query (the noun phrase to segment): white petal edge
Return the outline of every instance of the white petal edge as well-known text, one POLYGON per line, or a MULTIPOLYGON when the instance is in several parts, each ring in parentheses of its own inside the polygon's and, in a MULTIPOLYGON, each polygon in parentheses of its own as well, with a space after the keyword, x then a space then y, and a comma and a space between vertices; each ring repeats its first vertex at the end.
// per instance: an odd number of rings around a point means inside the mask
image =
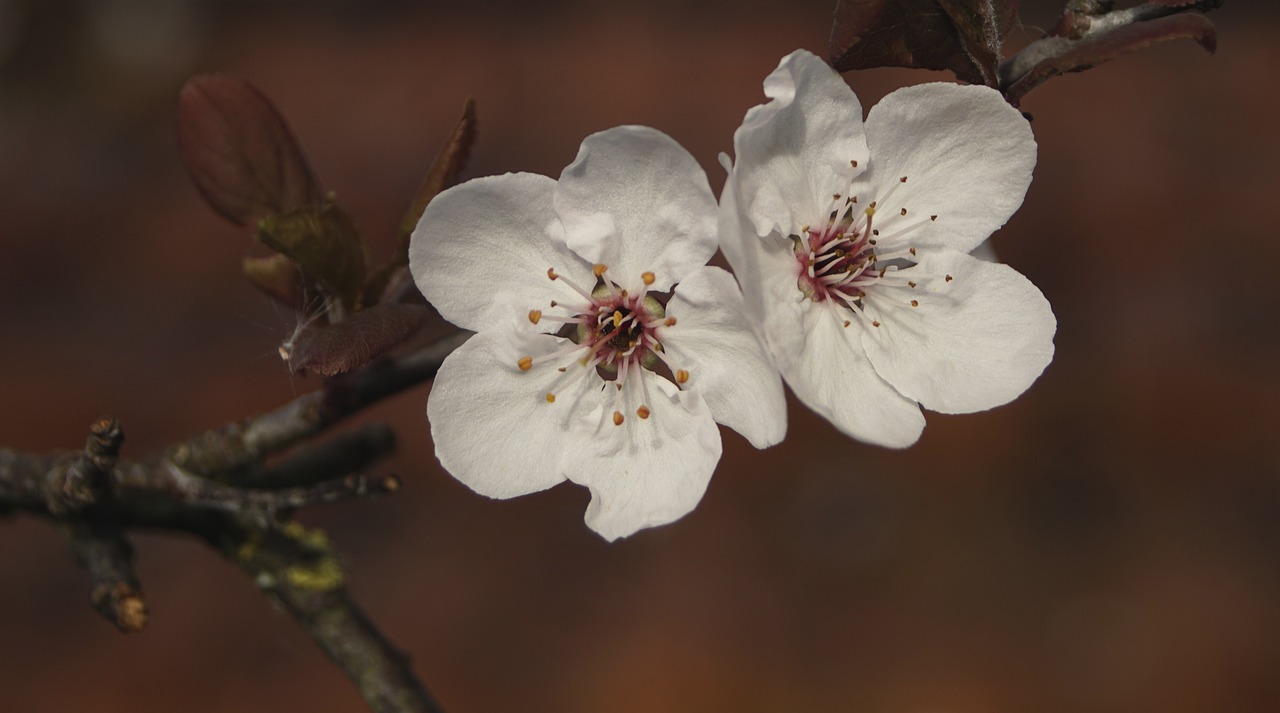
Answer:
POLYGON ((695 159, 671 137, 647 126, 621 126, 588 136, 582 143, 576 159, 562 173, 555 190, 554 205, 565 228, 566 243, 587 262, 608 265, 610 278, 622 286, 639 287, 642 273, 653 272, 657 278, 651 289, 665 292, 688 273, 708 262, 716 247, 716 202, 704 172, 695 159))
POLYGON ((531 308, 545 308, 552 299, 572 303, 583 300, 560 280, 551 281, 546 274, 550 267, 589 290, 594 283, 590 267, 565 245, 562 230, 553 208, 554 179, 536 174, 519 173, 473 179, 440 193, 428 205, 411 236, 409 252, 411 272, 420 291, 445 319, 467 329, 480 332, 498 322, 506 322, 512 301, 531 308))
POLYGON ((908 296, 903 288, 898 298, 917 297, 918 309, 872 299, 870 303, 883 324, 876 334, 868 334, 862 341, 878 373, 901 392, 931 410, 946 413, 972 413, 1005 404, 1025 392, 1052 360, 1056 320, 1046 298, 1027 278, 1006 265, 987 262, 956 251, 930 251, 921 254, 918 266, 903 273, 918 271, 932 278, 917 280, 918 287, 908 296))
MULTIPOLYGON (((549 365, 523 372, 516 366, 519 359, 537 348, 530 340, 539 340, 553 346, 555 339, 547 335, 519 334, 514 328, 488 330, 472 337, 445 359, 434 381, 426 409, 438 460, 451 475, 478 493, 492 498, 504 499, 544 490, 564 480, 559 462, 571 440, 567 415, 582 394, 563 394, 552 404, 544 397, 560 374, 549 365)), ((585 387, 587 378, 578 383, 585 387)))
MULTIPOLYGON (((638 405, 638 389, 627 387, 623 409, 628 415, 622 426, 615 426, 610 419, 601 419, 597 432, 572 444, 572 456, 565 459, 564 466, 570 480, 588 487, 592 496, 585 515, 585 523, 609 542, 632 534, 641 529, 667 524, 691 512, 702 498, 722 451, 719 433, 706 404, 697 393, 680 391, 664 378, 653 378, 649 384, 652 412, 648 420, 634 417, 634 407, 638 405)), ((611 396, 606 392, 599 397, 606 413, 612 411, 611 396)))
POLYGON ((858 182, 872 187, 869 198, 882 201, 876 217, 888 219, 881 223, 882 232, 888 234, 900 220, 913 222, 930 214, 939 216, 911 234, 910 243, 917 247, 943 248, 965 252, 972 250, 1008 220, 1021 204, 1031 180, 1038 149, 1028 121, 994 90, 987 87, 929 83, 899 89, 886 96, 870 110, 864 127, 871 159, 868 172, 858 182), (897 215, 903 207, 910 213, 906 219, 897 215), (891 187, 894 191, 888 200, 880 199, 891 187), (896 186, 904 175, 909 181, 896 186))
POLYGON ((924 416, 915 400, 906 397, 878 375, 863 349, 861 339, 862 331, 876 329, 860 322, 857 317, 843 308, 806 302, 805 318, 806 342, 795 346, 797 353, 793 363, 783 370, 783 377, 800 400, 847 435, 864 442, 891 448, 905 448, 915 443, 923 432, 924 416), (845 320, 850 322, 848 327, 842 326, 845 320))
POLYGON ((705 267, 684 278, 667 307, 667 315, 676 319, 675 326, 661 328, 660 337, 671 361, 690 371, 691 377, 687 387, 701 394, 715 421, 734 429, 759 449, 780 443, 786 434, 786 406, 781 379, 751 327, 737 282, 728 272, 716 267, 705 267))
POLYGON ((734 170, 740 183, 741 208, 753 223, 757 235, 764 236, 775 230, 786 236, 820 217, 832 194, 845 190, 854 171, 851 160, 865 167, 869 152, 863 129, 861 103, 840 75, 822 60, 808 51, 798 50, 784 57, 776 70, 764 80, 765 94, 773 101, 750 109, 734 136, 735 161, 734 170))

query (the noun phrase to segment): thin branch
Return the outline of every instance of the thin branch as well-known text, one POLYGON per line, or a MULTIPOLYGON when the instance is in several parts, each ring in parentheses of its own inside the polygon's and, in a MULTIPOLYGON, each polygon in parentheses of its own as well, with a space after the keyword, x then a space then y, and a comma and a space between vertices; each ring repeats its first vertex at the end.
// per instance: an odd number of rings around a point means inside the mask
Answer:
POLYGON ((96 610, 123 633, 140 632, 148 624, 148 607, 137 576, 132 565, 132 548, 119 528, 111 512, 104 508, 70 522, 68 532, 75 555, 89 572, 91 579, 91 600, 96 610))
POLYGON ((1222 5, 1224 0, 1202 0, 1178 6, 1167 3, 1151 2, 1107 12, 1107 6, 1094 0, 1072 0, 1067 4, 1049 36, 1036 40, 1008 59, 1000 67, 1000 85, 1003 91, 1007 91, 1041 64, 1063 56, 1087 42, 1124 27, 1154 20, 1171 15, 1191 11, 1209 11, 1222 5))
POLYGON ((396 443, 394 431, 385 424, 371 423, 353 432, 341 434, 319 444, 301 447, 281 462, 246 474, 235 479, 235 484, 261 489, 270 489, 298 487, 334 479, 360 470, 394 451, 396 443))
POLYGON ((207 476, 226 474, 231 476, 262 461, 266 457, 315 435, 335 422, 384 398, 434 377, 445 357, 470 336, 470 332, 458 332, 426 345, 415 351, 397 358, 377 360, 363 368, 329 379, 321 390, 304 395, 276 410, 196 436, 171 448, 167 456, 186 471, 207 476))

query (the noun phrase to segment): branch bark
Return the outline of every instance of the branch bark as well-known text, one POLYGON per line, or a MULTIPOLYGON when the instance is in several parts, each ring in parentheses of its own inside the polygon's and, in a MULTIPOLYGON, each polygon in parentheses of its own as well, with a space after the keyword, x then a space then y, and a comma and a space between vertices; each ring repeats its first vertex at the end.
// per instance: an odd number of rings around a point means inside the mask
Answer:
POLYGON ((397 491, 401 483, 395 475, 376 478, 353 474, 394 449, 394 436, 385 425, 375 424, 303 449, 268 467, 264 459, 321 433, 340 420, 388 396, 432 378, 447 355, 470 335, 458 332, 395 359, 382 359, 326 382, 323 388, 267 413, 186 439, 142 461, 118 458, 124 432, 113 418, 95 421, 84 449, 37 456, 0 448, 0 515, 19 510, 52 519, 68 533, 74 552, 90 573, 93 606, 122 631, 139 631, 147 624, 148 606, 132 564, 132 549, 124 534, 128 529, 145 528, 197 536, 245 571, 266 594, 279 602, 357 686, 370 708, 378 713, 438 713, 442 710, 415 675, 407 657, 393 646, 353 601, 331 544, 321 531, 306 529, 289 518, 294 508, 397 491))

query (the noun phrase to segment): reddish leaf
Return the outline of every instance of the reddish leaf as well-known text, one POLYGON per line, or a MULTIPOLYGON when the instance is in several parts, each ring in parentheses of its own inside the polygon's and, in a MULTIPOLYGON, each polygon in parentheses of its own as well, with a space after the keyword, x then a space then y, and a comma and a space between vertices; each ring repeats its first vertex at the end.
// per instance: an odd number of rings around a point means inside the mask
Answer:
POLYGON ((247 278, 257 287, 282 303, 296 310, 302 310, 305 299, 303 282, 298 267, 290 257, 280 254, 276 254, 265 257, 246 257, 242 262, 242 269, 247 278))
POLYGON ((319 202, 321 194, 315 178, 293 135, 283 118, 268 98, 247 82, 227 75, 200 75, 187 82, 180 92, 178 116, 178 144, 181 157, 201 193, 216 211, 234 223, 244 225, 254 220, 319 202))
POLYGON ((437 155, 427 175, 418 190, 409 210, 403 218, 399 232, 401 238, 407 240, 412 232, 430 200, 440 192, 454 184, 465 165, 476 136, 476 120, 475 105, 472 98, 468 97, 464 104, 463 112, 450 137, 437 155))
POLYGON ((1016 20, 1015 0, 839 0, 829 48, 829 59, 838 71, 888 66, 896 66, 953 71, 961 80, 993 86, 998 84, 997 68, 1001 57, 1000 40, 1016 20))
POLYGON ((363 303, 368 306, 387 299, 405 301, 396 297, 408 294, 396 283, 403 273, 407 276, 408 254, 408 239, 430 200, 443 190, 455 184, 467 160, 476 135, 476 118, 474 101, 469 97, 464 104, 463 112, 451 135, 434 160, 399 228, 400 241, 395 254, 388 262, 371 272, 363 288, 363 303))
POLYGON ((356 313, 339 323, 306 330, 287 347, 282 346, 281 354, 286 357, 291 370, 299 374, 310 372, 330 376, 350 371, 367 363, 403 341, 419 328, 430 313, 429 309, 421 306, 391 303, 384 303, 356 313))
POLYGON ((1008 101, 1016 107, 1029 91, 1051 78, 1065 73, 1083 71, 1125 54, 1147 47, 1155 43, 1173 39, 1192 38, 1212 54, 1216 49, 1216 30, 1207 17, 1197 12, 1186 12, 1120 26, 1112 30, 1087 36, 1083 39, 1069 42, 1069 49, 1040 61, 1019 77, 1013 77, 1005 93, 1008 101))

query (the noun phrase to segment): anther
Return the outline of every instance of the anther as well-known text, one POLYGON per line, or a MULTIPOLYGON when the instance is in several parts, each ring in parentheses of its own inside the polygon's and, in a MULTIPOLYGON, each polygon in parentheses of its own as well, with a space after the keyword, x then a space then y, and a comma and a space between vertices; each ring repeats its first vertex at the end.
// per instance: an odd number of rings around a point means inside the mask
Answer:
POLYGON ((688 382, 690 376, 688 371, 684 369, 678 369, 675 373, 676 380, 678 384, 683 384, 688 382))
POLYGON ((611 318, 615 328, 620 327, 623 319, 623 316, 621 312, 616 309, 613 313, 611 318))
POLYGON ((646 405, 641 405, 636 412, 640 419, 647 419, 650 415, 650 410, 646 405))
POLYGON ((621 426, 624 421, 624 417, 622 413, 616 410, 613 414, 612 419, 615 426, 621 426))
POLYGON ((558 306, 558 302, 555 300, 551 300, 550 303, 550 307, 554 308, 558 306))
POLYGON ((528 314, 529 321, 533 324, 538 324, 542 316, 542 311, 534 309, 536 310, 531 310, 528 314))
POLYGON ((914 256, 918 253, 916 253, 916 249, 915 247, 911 247, 908 251, 910 255, 914 256))
POLYGON ((848 327, 849 327, 851 323, 852 322, 848 320, 844 320, 843 323, 843 327, 847 328, 848 327))
POLYGON ((931 221, 936 221, 936 220, 938 216, 936 215, 931 215, 930 218, 931 221))
POLYGON ((547 275, 550 280, 556 280, 558 277, 558 275, 554 269, 555 268, 548 268, 547 275))
POLYGON ((948 282, 952 281, 954 279, 952 275, 946 273, 945 277, 945 281, 948 282))
POLYGON ((604 264, 595 264, 593 267, 593 274, 597 277, 601 276, 608 270, 608 266, 604 264))
POLYGON ((650 271, 642 273, 641 277, 643 282, 646 286, 654 284, 656 277, 654 273, 650 271))
POLYGON ((907 176, 903 176, 900 178, 900 182, 902 183, 906 183, 908 179, 907 176))
POLYGON ((908 286, 914 289, 917 285, 917 283, 913 281, 908 281, 908 286))
POLYGON ((881 322, 873 320, 872 322, 872 326, 877 328, 881 326, 881 322))
POLYGON ((835 199, 836 201, 840 200, 841 196, 841 194, 837 193, 832 195, 834 201, 835 199))
POLYGON ((518 360, 517 364, 521 371, 527 371, 531 369, 533 362, 532 357, 528 356, 524 356, 518 360))
POLYGON ((914 299, 910 301, 910 303, 913 308, 919 306, 918 300, 914 300, 914 299))
POLYGON ((907 214, 907 209, 903 207, 900 211, 900 215, 902 216, 906 216, 907 214))
POLYGON ((851 160, 850 163, 851 163, 851 167, 856 168, 858 167, 858 161, 856 160, 851 160))
POLYGON ((664 321, 664 326, 675 326, 677 323, 677 318, 673 316, 671 317, 667 317, 664 321))
POLYGON ((547 403, 554 403, 556 399, 555 394, 549 392, 545 395, 545 399, 547 403))

